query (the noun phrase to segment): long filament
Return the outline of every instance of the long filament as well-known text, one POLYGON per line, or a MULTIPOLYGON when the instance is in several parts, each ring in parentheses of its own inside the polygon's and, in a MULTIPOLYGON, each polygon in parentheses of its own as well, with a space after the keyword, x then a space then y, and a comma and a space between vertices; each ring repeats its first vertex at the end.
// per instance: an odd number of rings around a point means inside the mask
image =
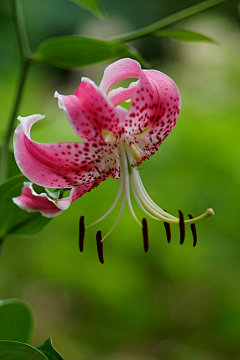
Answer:
POLYGON ((137 218, 133 209, 130 196, 129 183, 129 177, 128 162, 124 146, 122 143, 119 147, 120 154, 122 159, 122 163, 123 165, 121 168, 124 174, 124 190, 126 193, 127 200, 129 209, 134 219, 138 224, 141 228, 142 226, 142 225, 140 221, 137 218))
MULTIPOLYGON (((131 171, 130 178, 133 177, 132 185, 136 187, 138 191, 139 197, 141 201, 143 204, 147 203, 150 207, 161 215, 168 218, 178 220, 178 218, 173 216, 174 215, 169 214, 162 209, 156 204, 153 201, 150 197, 145 189, 143 184, 139 173, 137 168, 135 166, 131 168, 131 171)), ((130 164, 134 163, 135 162, 135 158, 134 157, 133 152, 130 146, 125 145, 125 147, 129 160, 130 164)))
POLYGON ((127 192, 123 191, 123 194, 121 206, 118 216, 113 226, 112 227, 108 232, 102 239, 101 241, 102 241, 107 238, 116 227, 123 213, 126 201, 126 193, 127 192))
POLYGON ((85 228, 88 228, 102 221, 103 220, 113 211, 117 204, 119 200, 123 190, 124 178, 121 176, 117 195, 112 205, 106 213, 101 217, 97 220, 86 226, 85 228))

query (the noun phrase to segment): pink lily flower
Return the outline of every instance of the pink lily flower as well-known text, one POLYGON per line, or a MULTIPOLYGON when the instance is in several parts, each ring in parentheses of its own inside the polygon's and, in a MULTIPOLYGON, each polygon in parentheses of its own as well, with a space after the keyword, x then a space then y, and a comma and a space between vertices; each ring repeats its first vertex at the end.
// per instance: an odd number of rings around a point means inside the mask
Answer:
MULTIPOLYGON (((157 151, 162 142, 168 135, 174 127, 179 116, 181 104, 179 91, 175 83, 167 75, 155 70, 142 70, 140 65, 137 61, 127 58, 115 62, 106 68, 99 88, 94 82, 87 78, 82 78, 81 83, 74 95, 65 96, 55 93, 60 108, 64 110, 69 121, 74 131, 84 142, 66 142, 46 144, 37 143, 31 139, 30 132, 32 125, 44 117, 39 115, 18 118, 21 123, 16 129, 14 137, 14 148, 16 161, 23 174, 33 182, 44 187, 53 188, 72 188, 70 196, 64 200, 64 209, 68 208, 71 202, 96 186, 108 177, 120 179, 118 192, 115 200, 109 210, 102 217, 86 227, 97 224, 111 213, 122 196, 120 212, 115 223, 109 232, 102 238, 100 231, 96 232, 100 262, 102 259, 102 241, 111 233, 118 223, 123 212, 126 201, 134 219, 142 229, 145 249, 147 252, 148 244, 147 223, 145 218, 140 222, 134 212, 130 196, 130 184, 136 201, 144 214, 152 218, 163 222, 166 229, 168 241, 170 241, 170 224, 176 224, 180 226, 181 237, 179 242, 183 243, 185 230, 183 225, 190 224, 194 237, 194 244, 196 244, 195 222, 213 214, 213 210, 209 209, 203 214, 194 219, 190 214, 188 220, 184 220, 182 212, 179 212, 179 218, 169 214, 154 203, 147 193, 142 183, 138 169, 138 165, 157 151), (128 88, 111 89, 116 83, 127 78, 134 78, 138 80, 131 83, 128 88), (132 100, 129 110, 124 109, 120 104, 128 100, 132 100)), ((80 241, 82 244, 85 228, 83 222, 83 217, 80 219, 80 241)), ((43 197, 59 209, 63 210, 61 203, 63 199, 54 202, 48 197, 43 197)), ((39 203, 39 197, 31 193, 31 199, 36 196, 36 208, 39 203)), ((41 208, 42 214, 46 216, 46 211, 41 208)), ((57 214, 56 208, 52 213, 57 214)), ((23 205, 26 198, 22 198, 23 205)))

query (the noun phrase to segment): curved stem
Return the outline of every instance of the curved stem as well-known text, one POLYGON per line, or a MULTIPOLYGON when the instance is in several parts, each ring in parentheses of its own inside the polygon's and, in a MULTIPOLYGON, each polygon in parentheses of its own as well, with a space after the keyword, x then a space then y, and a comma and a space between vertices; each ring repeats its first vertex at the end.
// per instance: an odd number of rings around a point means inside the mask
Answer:
POLYGON ((116 42, 125 42, 133 40, 152 34, 156 31, 162 28, 166 27, 186 18, 224 2, 229 0, 207 0, 180 11, 164 18, 154 23, 137 30, 134 30, 125 34, 116 36, 111 38, 106 39, 109 41, 116 42))
POLYGON ((14 24, 19 47, 21 65, 19 79, 17 87, 12 109, 1 149, 1 162, 0 183, 4 182, 7 179, 9 162, 9 143, 13 133, 14 125, 20 103, 22 98, 24 87, 30 66, 32 62, 32 55, 30 51, 28 40, 26 32, 23 14, 22 8, 22 4, 21 0, 11 0, 11 6, 14 24))
POLYGON ((22 5, 22 0, 11 0, 11 3, 10 1, 12 11, 13 19, 19 47, 20 54, 22 58, 28 58, 30 59, 32 55, 30 49, 26 30, 25 25, 23 10, 22 5))
POLYGON ((9 155, 9 143, 13 133, 14 124, 17 116, 17 112, 22 98, 23 92, 24 87, 30 64, 27 60, 22 64, 22 68, 21 68, 19 81, 15 97, 14 103, 11 114, 9 120, 7 129, 1 149, 1 162, 0 183, 4 182, 7 178, 8 169, 9 155))

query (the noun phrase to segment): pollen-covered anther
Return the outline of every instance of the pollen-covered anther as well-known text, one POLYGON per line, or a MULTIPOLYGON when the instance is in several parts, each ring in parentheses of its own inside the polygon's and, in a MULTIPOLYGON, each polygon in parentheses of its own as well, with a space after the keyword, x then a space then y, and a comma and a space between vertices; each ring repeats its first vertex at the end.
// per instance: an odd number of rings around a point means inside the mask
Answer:
POLYGON ((166 222, 164 222, 164 225, 167 237, 167 242, 170 243, 171 239, 171 231, 170 224, 166 222))
MULTIPOLYGON (((197 243, 197 236, 196 227, 195 223, 191 224, 190 227, 192 232, 193 238, 193 247, 195 247, 197 243)), ((193 216, 190 214, 188 214, 189 219, 193 219, 193 216)))
POLYGON ((103 252, 103 247, 102 236, 101 231, 98 231, 96 235, 97 248, 99 260, 102 264, 104 263, 103 252))
POLYGON ((143 218, 142 221, 142 231, 143 237, 144 251, 147 252, 149 248, 148 235, 148 229, 147 222, 146 218, 143 218))
POLYGON ((179 220, 180 236, 180 244, 181 246, 184 242, 185 236, 185 227, 184 218, 183 214, 181 210, 179 210, 179 220))
POLYGON ((79 220, 79 248, 82 253, 83 250, 84 239, 85 231, 84 220, 84 216, 81 216, 79 220))

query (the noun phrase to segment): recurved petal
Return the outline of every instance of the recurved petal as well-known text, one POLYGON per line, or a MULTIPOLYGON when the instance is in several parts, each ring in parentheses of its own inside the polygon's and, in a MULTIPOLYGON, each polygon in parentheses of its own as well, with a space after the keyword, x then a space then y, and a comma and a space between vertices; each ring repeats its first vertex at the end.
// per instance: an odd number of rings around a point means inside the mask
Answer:
MULTIPOLYGON (((180 93, 174 81, 166 75, 161 72, 154 70, 143 70, 144 78, 147 79, 145 94, 147 93, 152 94, 152 102, 146 102, 145 105, 142 105, 142 109, 148 109, 148 111, 144 110, 142 114, 135 113, 136 109, 137 91, 131 105, 135 107, 134 113, 136 114, 139 125, 141 127, 140 131, 133 134, 132 129, 130 132, 134 141, 135 146, 137 147, 142 154, 142 159, 140 162, 145 158, 153 155, 163 141, 168 135, 174 127, 179 116, 181 105, 180 93), (152 91, 147 92, 147 81, 152 91), (145 119, 145 123, 143 123, 143 119, 145 119), (143 117, 144 113, 146 117, 143 117)), ((140 97, 145 97, 140 90, 138 97, 140 103, 140 97)), ((129 118, 131 114, 131 109, 130 107, 129 118)), ((144 90, 144 86, 140 88, 144 90)))
MULTIPOLYGON (((22 209, 27 211, 30 212, 34 212, 38 211, 42 213, 43 216, 51 218, 60 215, 62 212, 62 210, 58 208, 58 207, 54 200, 49 197, 48 197, 46 193, 37 194, 34 190, 32 186, 33 184, 29 182, 25 182, 22 190, 22 194, 19 197, 13 198, 13 202, 22 209)), ((69 203, 69 198, 68 201, 69 203)))
POLYGON ((63 198, 57 200, 53 199, 45 193, 38 194, 33 188, 33 184, 29 182, 24 182, 24 186, 22 190, 22 194, 19 197, 13 198, 13 202, 22 209, 30 212, 34 212, 39 211, 43 216, 51 218, 57 216, 61 214, 63 210, 67 210, 73 201, 74 201, 90 190, 94 187, 98 185, 101 181, 97 181, 99 182, 88 184, 83 185, 77 188, 72 188, 69 197, 63 198))
POLYGON ((116 83, 122 80, 129 78, 139 78, 140 76, 141 71, 141 67, 139 63, 135 60, 129 58, 125 58, 117 61, 110 65, 105 69, 103 77, 99 87, 100 87, 101 90, 107 94, 116 83))
POLYGON ((102 179, 98 181, 97 181, 94 183, 85 184, 81 186, 77 187, 71 189, 69 196, 64 198, 59 199, 56 201, 54 201, 56 207, 63 211, 68 209, 72 202, 76 200, 87 192, 88 192, 99 184, 102 180, 102 179))
POLYGON ((116 89, 111 90, 108 95, 109 100, 113 103, 114 106, 117 106, 123 102, 127 100, 132 99, 136 91, 138 85, 138 81, 136 82, 131 82, 128 88, 119 87, 116 89))
POLYGON ((24 175, 33 182, 44 187, 63 188, 70 188, 101 181, 108 175, 110 166, 113 173, 118 171, 118 165, 112 153, 114 144, 110 143, 67 143, 57 143, 43 144, 33 141, 30 137, 30 133, 31 125, 43 117, 38 115, 34 115, 23 118, 19 117, 21 123, 17 128, 14 135, 14 151, 17 164, 24 175))
POLYGON ((117 111, 111 102, 103 92, 98 88, 94 82, 87 78, 82 78, 81 84, 74 95, 69 95, 67 96, 61 95, 56 92, 54 96, 58 98, 59 107, 65 111, 67 118, 76 134, 83 139, 89 142, 101 142, 103 139, 102 131, 107 131, 116 134, 116 138, 119 138, 119 133, 122 127, 122 123, 117 111))
POLYGON ((125 130, 128 135, 137 134, 141 133, 150 125, 157 114, 158 110, 158 95, 155 89, 151 84, 147 77, 145 72, 141 70, 140 76, 133 98, 132 102, 127 115, 125 119, 125 130))

